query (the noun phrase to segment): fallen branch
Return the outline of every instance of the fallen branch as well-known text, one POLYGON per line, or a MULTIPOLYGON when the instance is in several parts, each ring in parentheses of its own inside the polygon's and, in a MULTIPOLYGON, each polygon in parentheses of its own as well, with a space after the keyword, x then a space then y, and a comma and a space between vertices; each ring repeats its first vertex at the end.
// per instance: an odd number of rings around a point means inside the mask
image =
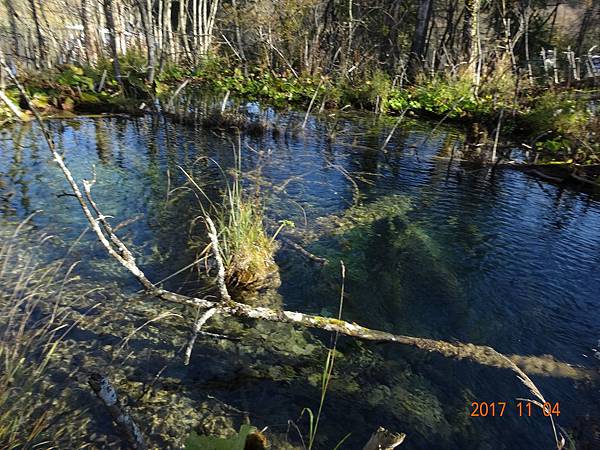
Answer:
POLYGON ((121 435, 134 450, 146 450, 147 446, 139 428, 129 413, 124 409, 119 400, 116 392, 107 378, 96 373, 92 373, 88 378, 88 383, 106 408, 121 435))
POLYGON ((195 342, 200 331, 203 325, 218 311, 214 308, 207 310, 202 316, 201 315, 195 323, 193 328, 192 335, 186 349, 184 361, 184 365, 189 365, 191 355, 195 342))
POLYGON ((167 104, 167 108, 170 110, 173 110, 174 101, 179 94, 191 80, 190 78, 187 78, 179 85, 170 98, 167 104))
POLYGON ((395 123, 380 149, 381 150, 385 152, 387 146, 396 130, 401 123, 408 109, 404 109, 395 123))
POLYGON ((17 105, 14 104, 10 98, 6 95, 4 91, 0 89, 0 98, 15 116, 21 121, 25 121, 28 119, 27 115, 20 110, 17 105))
POLYGON ((217 279, 217 283, 222 301, 227 302, 231 302, 231 298, 228 292, 225 281, 225 270, 219 246, 217 232, 214 223, 210 217, 206 216, 205 218, 208 226, 208 235, 211 242, 212 251, 217 264, 218 272, 217 279))
POLYGON ((552 181, 557 183, 561 183, 564 182, 564 179, 559 177, 555 177, 550 175, 545 174, 542 172, 536 169, 532 169, 528 172, 536 176, 545 180, 552 181))
POLYGON ((575 172, 571 172, 573 173, 570 173, 570 177, 579 182, 597 187, 600 186, 600 183, 588 179, 579 175, 575 172))
POLYGON ((288 238, 280 235, 277 238, 287 245, 293 248, 308 259, 318 264, 323 265, 328 264, 328 259, 317 256, 311 253, 295 242, 288 238))

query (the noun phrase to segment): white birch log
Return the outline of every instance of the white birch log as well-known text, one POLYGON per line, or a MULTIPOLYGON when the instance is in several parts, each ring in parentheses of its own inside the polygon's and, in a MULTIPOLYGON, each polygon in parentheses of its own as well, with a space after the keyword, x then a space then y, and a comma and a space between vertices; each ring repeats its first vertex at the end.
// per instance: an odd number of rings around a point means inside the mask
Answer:
POLYGON ((139 428, 131 416, 121 404, 115 390, 112 386, 107 378, 97 373, 92 373, 88 378, 88 383, 92 389, 105 406, 117 428, 120 434, 134 450, 146 450, 147 448, 144 438, 139 428))

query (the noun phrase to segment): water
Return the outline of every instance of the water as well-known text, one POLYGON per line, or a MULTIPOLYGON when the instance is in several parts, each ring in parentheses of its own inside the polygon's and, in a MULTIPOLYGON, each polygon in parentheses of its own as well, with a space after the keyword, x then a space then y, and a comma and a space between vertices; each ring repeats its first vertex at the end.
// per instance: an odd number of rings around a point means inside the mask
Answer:
MULTIPOLYGON (((552 355, 555 359, 597 373, 599 362, 593 355, 599 339, 600 202, 591 195, 555 187, 513 170, 488 171, 447 157, 460 141, 460 131, 443 127, 429 137, 430 125, 407 121, 383 152, 380 148, 391 125, 370 116, 311 117, 305 131, 299 129, 303 114, 270 115, 280 132, 242 139, 242 165, 248 176, 246 187, 253 191, 259 181, 270 220, 292 220, 296 225, 295 235, 312 234, 302 242, 313 253, 330 258, 330 264, 321 269, 286 247, 277 254, 282 283, 276 301, 287 309, 334 316, 339 302, 339 258, 348 268, 344 319, 396 333, 489 345, 506 354, 533 356, 552 355), (328 227, 336 219, 345 226, 328 227), (396 208, 405 201, 410 208, 396 208)), ((339 345, 342 353, 319 428, 322 448, 332 448, 347 432, 353 432, 343 448, 359 448, 378 425, 409 434, 404 448, 552 448, 551 423, 538 412, 531 417, 518 417, 515 398, 532 396, 509 371, 444 358, 389 344, 362 343, 343 338, 339 345), (469 418, 467 411, 472 401, 509 401, 504 417, 469 418)), ((139 219, 122 230, 125 242, 134 250, 149 279, 160 280, 194 261, 196 252, 189 242, 202 237, 202 230, 192 225, 200 212, 195 198, 188 190, 171 190, 186 183, 180 167, 192 172, 211 196, 216 197, 223 184, 222 172, 233 168, 235 135, 179 125, 158 117, 135 118, 111 117, 49 121, 53 136, 77 179, 97 177, 93 192, 104 213, 115 217, 114 223, 134 217, 139 219)), ((329 343, 328 336, 295 331, 254 323, 255 331, 280 343, 299 338, 298 344, 259 352, 246 349, 242 359, 262 374, 217 367, 216 359, 236 361, 235 354, 206 349, 209 359, 167 371, 190 392, 207 391, 251 413, 252 422, 284 433, 288 419, 296 419, 304 406, 318 407, 318 377, 324 360, 300 354, 304 341, 329 343), (210 374, 219 373, 220 382, 215 384, 210 374)), ((5 129, 0 138, 0 211, 4 218, 21 219, 37 210, 33 225, 60 238, 65 249, 86 228, 82 216, 61 175, 44 146, 36 125, 27 124, 5 129)), ((589 435, 589 424, 600 419, 596 384, 554 375, 550 366, 533 369, 532 377, 549 402, 560 402, 559 423, 573 434, 589 435)), ((128 275, 111 262, 88 234, 74 249, 74 256, 83 260, 79 272, 100 282, 117 280, 127 293, 138 288, 128 275)), ((194 293, 206 287, 193 271, 186 271, 165 283, 168 288, 194 293)))

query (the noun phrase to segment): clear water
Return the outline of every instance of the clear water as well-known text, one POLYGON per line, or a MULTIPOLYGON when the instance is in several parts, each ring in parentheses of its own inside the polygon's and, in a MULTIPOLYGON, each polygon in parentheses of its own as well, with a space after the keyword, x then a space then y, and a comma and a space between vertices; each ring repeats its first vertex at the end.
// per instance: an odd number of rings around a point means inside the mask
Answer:
MULTIPOLYGON (((360 230, 360 246, 326 234, 305 245, 313 252, 344 260, 348 269, 344 319, 396 333, 489 345, 506 354, 549 356, 597 374, 600 362, 594 355, 600 336, 600 202, 593 196, 542 183, 516 170, 499 170, 495 173, 446 158, 452 146, 461 144, 458 130, 440 128, 429 138, 430 125, 407 121, 383 153, 380 149, 391 125, 370 116, 311 117, 305 130, 299 129, 303 114, 271 115, 281 133, 242 138, 242 161, 245 172, 252 175, 245 184, 252 190, 260 178, 270 220, 293 219, 298 231, 317 229, 318 218, 350 211, 358 188, 360 204, 367 206, 396 194, 409 199, 412 206, 405 216, 379 220, 360 230), (399 242, 408 226, 417 231, 421 240, 399 242)), ((539 413, 530 418, 517 416, 515 398, 531 396, 511 372, 443 358, 400 347, 341 339, 340 350, 345 357, 328 398, 321 425, 320 448, 332 448, 347 432, 353 432, 343 448, 358 448, 379 424, 409 434, 403 448, 552 448, 550 422, 539 413), (471 418, 467 412, 472 401, 508 401, 510 410, 502 417, 471 418)), ((184 191, 167 192, 186 182, 178 165, 192 171, 212 196, 224 184, 219 166, 226 171, 234 166, 232 147, 235 136, 173 123, 158 117, 135 118, 111 117, 49 121, 53 136, 77 179, 92 178, 92 165, 96 171, 95 198, 105 214, 116 216, 115 223, 142 214, 142 218, 121 231, 151 280, 160 280, 193 261, 196 253, 189 245, 191 224, 199 212, 195 198, 184 191)), ((20 219, 40 209, 32 223, 62 239, 66 248, 86 227, 74 197, 61 195, 68 188, 44 145, 36 125, 26 123, 4 130, 0 138, 0 210, 3 217, 20 219)), ((288 380, 234 377, 209 389, 233 405, 250 411, 256 425, 284 429, 288 418, 296 418, 304 406, 317 407, 319 391, 299 375, 290 375, 288 380)), ((280 301, 286 309, 333 315, 339 302, 339 278, 336 260, 323 269, 308 262, 295 252, 284 248, 276 257, 281 270, 280 301)), ((595 383, 538 373, 531 376, 549 401, 561 403, 560 425, 574 433, 588 433, 589 420, 599 422, 598 391, 595 383)), ((84 260, 79 272, 100 281, 119 279, 124 291, 138 288, 127 274, 111 262, 88 234, 75 248, 75 256, 84 260)), ((210 361, 178 368, 171 375, 193 387, 200 371, 210 371, 210 361)), ((166 282, 167 287, 191 293, 202 287, 190 270, 166 282)), ((295 371, 293 354, 284 363, 295 371)))

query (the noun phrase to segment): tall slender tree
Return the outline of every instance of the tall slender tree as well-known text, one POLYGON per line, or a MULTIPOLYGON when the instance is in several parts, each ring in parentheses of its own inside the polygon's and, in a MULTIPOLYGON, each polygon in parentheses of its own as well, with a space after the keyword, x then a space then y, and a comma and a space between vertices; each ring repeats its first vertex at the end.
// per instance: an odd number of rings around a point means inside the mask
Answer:
POLYGON ((408 71, 407 73, 409 80, 413 81, 422 68, 422 61, 425 55, 426 42, 433 5, 434 0, 419 0, 419 3, 417 13, 417 20, 415 30, 413 34, 408 64, 408 71))

